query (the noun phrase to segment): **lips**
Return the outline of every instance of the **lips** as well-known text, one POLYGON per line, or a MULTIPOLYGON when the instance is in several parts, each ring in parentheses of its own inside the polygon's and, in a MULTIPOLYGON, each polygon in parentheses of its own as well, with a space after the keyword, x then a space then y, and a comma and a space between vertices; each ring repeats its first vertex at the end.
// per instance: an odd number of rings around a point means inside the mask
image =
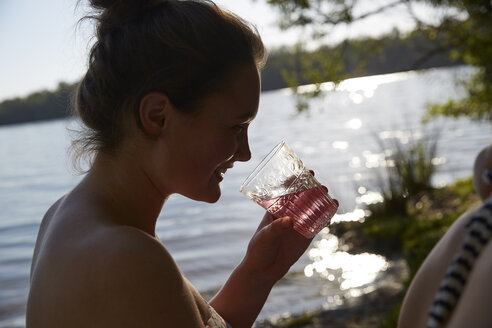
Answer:
POLYGON ((215 173, 215 175, 219 181, 219 182, 223 180, 225 174, 228 169, 234 167, 231 165, 227 165, 229 166, 223 166, 216 169, 214 173, 215 173))

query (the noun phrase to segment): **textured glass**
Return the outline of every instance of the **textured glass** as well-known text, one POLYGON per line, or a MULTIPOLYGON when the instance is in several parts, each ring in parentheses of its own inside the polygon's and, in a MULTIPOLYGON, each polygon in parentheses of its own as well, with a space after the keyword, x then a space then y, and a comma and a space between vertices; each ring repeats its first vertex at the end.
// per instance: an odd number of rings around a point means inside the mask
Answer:
POLYGON ((338 204, 333 200, 287 144, 282 141, 267 155, 245 181, 241 187, 240 191, 277 217, 289 216, 294 219, 294 228, 308 238, 312 238, 324 227, 328 224, 338 208, 338 204))

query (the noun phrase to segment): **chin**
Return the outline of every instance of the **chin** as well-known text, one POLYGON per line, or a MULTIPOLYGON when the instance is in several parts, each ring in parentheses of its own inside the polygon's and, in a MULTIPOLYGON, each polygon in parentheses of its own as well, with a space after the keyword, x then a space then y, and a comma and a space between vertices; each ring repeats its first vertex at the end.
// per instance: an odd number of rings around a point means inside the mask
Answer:
POLYGON ((211 203, 215 203, 220 199, 220 194, 218 197, 202 200, 205 202, 209 203, 213 204, 211 203))
POLYGON ((208 203, 215 203, 219 200, 221 196, 221 191, 219 187, 214 193, 209 193, 204 201, 208 203))
POLYGON ((185 197, 198 201, 210 203, 215 203, 219 200, 221 196, 221 192, 220 188, 215 189, 217 190, 206 190, 202 192, 197 192, 192 195, 183 194, 185 197))

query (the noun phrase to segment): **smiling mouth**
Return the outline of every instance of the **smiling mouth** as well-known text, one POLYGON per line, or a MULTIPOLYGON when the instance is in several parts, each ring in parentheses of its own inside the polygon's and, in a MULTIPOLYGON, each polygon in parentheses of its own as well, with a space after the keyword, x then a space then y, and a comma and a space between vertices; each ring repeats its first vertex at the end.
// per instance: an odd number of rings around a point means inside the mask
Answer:
POLYGON ((219 182, 223 180, 226 172, 229 168, 232 168, 232 166, 228 166, 228 167, 217 168, 215 171, 215 175, 219 181, 219 182))
POLYGON ((225 171, 226 170, 216 170, 214 173, 215 176, 218 180, 220 182, 224 179, 225 171))

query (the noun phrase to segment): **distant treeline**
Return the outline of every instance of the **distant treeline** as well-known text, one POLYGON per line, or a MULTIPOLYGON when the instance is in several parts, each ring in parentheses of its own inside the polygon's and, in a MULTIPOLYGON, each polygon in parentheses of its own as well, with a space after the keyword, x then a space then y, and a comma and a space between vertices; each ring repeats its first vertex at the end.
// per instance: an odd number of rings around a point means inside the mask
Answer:
POLYGON ((47 120, 65 117, 70 115, 71 111, 71 97, 77 83, 71 84, 61 82, 55 91, 41 91, 33 93, 23 98, 16 98, 7 100, 0 103, 0 125, 12 124, 25 122, 47 120))
MULTIPOLYGON (((422 34, 413 34, 405 38, 396 31, 379 39, 350 40, 336 46, 324 46, 312 52, 297 52, 294 47, 279 48, 270 51, 268 61, 262 72, 262 90, 265 91, 288 87, 283 72, 287 71, 291 72, 300 71, 301 67, 299 63, 301 59, 305 62, 315 58, 319 61, 320 55, 328 61, 335 56, 342 56, 344 62, 340 73, 350 77, 397 72, 434 67, 449 66, 459 64, 450 60, 445 53, 435 53, 435 40, 431 40, 422 34), (363 62, 363 70, 359 64, 363 62)), ((71 112, 71 100, 76 84, 60 83, 57 89, 53 91, 40 91, 23 98, 10 99, 0 103, 0 125, 10 124, 59 118, 68 116, 71 112)), ((301 78, 298 83, 305 84, 301 78)))
POLYGON ((281 48, 270 51, 267 63, 262 73, 262 90, 272 90, 287 87, 283 72, 289 71, 291 76, 294 71, 301 77, 298 84, 302 85, 307 83, 302 77, 301 70, 305 64, 311 61, 317 61, 312 66, 321 65, 320 58, 327 61, 331 58, 342 58, 341 70, 336 74, 353 77, 400 72, 438 67, 452 66, 463 64, 460 62, 452 61, 447 54, 438 47, 439 40, 435 39, 431 40, 424 33, 415 32, 408 36, 402 37, 398 30, 393 30, 393 32, 379 39, 348 40, 336 46, 323 46, 314 51, 308 52, 302 51, 296 52, 295 48, 281 48))

